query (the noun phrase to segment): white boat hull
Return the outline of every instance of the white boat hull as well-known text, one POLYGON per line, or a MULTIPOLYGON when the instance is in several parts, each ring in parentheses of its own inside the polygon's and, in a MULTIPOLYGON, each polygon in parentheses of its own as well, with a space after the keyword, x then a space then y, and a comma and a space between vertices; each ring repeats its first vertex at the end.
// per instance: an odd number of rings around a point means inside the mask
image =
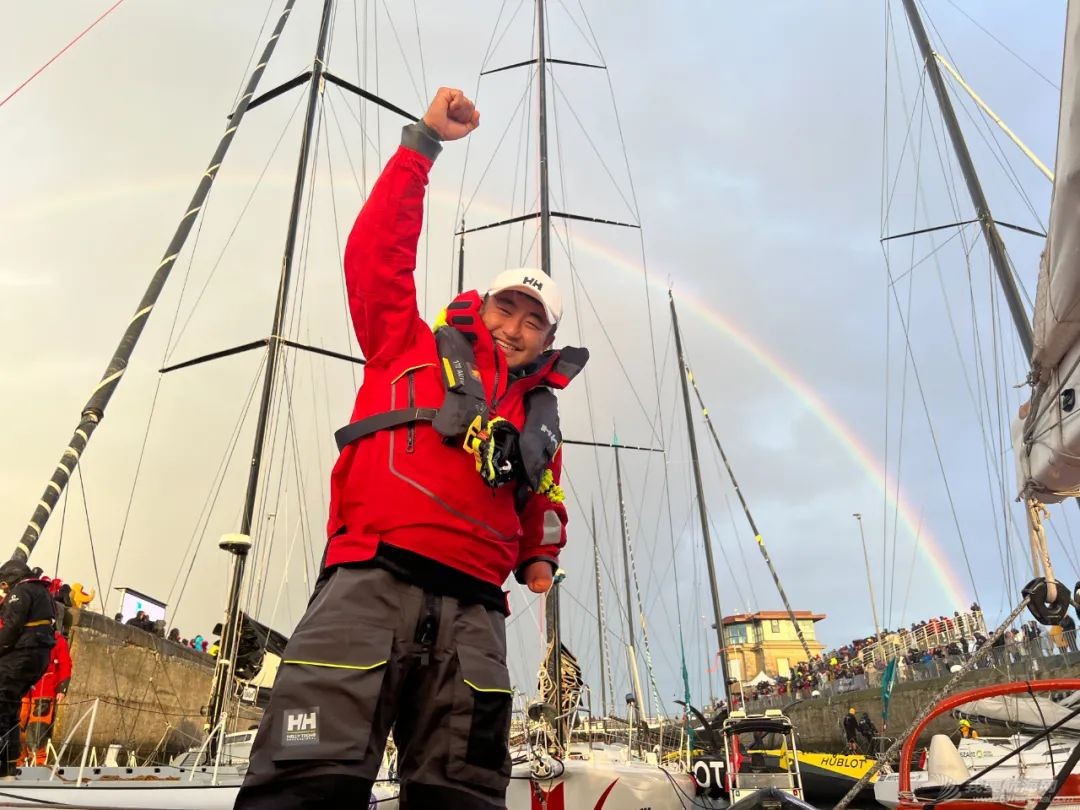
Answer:
MULTIPOLYGON (((152 768, 104 768, 86 769, 82 785, 76 783, 78 768, 63 768, 64 775, 50 780, 50 768, 25 768, 17 780, 0 784, 0 806, 45 806, 59 804, 81 808, 138 808, 142 810, 232 810, 242 777, 235 769, 220 769, 216 785, 211 770, 193 772, 172 767, 152 768)), ((653 810, 724 807, 724 803, 695 796, 695 782, 689 774, 671 772, 654 765, 574 760, 555 764, 551 777, 534 780, 529 763, 515 766, 507 798, 508 810, 532 810, 537 794, 546 800, 546 810, 620 810, 647 806, 653 810)), ((376 785, 375 794, 380 810, 396 810, 397 785, 376 785)))
POLYGON ((548 779, 529 779, 532 767, 526 763, 515 766, 507 798, 507 810, 532 810, 542 798, 548 810, 617 810, 646 807, 656 810, 680 810, 684 808, 710 808, 726 806, 726 802, 716 802, 696 795, 696 785, 691 775, 667 770, 658 766, 629 762, 619 763, 591 760, 572 760, 555 764, 555 773, 548 779))
MULTIPOLYGON (((234 768, 220 768, 216 780, 212 769, 194 771, 169 766, 130 768, 118 767, 86 768, 81 785, 77 780, 78 767, 62 768, 55 778, 50 779, 52 769, 42 767, 24 768, 16 780, 0 783, 0 807, 41 806, 59 805, 77 808, 131 808, 135 810, 231 810, 242 782, 242 774, 234 768)), ((396 785, 376 785, 374 795, 379 801, 380 810, 396 810, 398 789, 396 785)))

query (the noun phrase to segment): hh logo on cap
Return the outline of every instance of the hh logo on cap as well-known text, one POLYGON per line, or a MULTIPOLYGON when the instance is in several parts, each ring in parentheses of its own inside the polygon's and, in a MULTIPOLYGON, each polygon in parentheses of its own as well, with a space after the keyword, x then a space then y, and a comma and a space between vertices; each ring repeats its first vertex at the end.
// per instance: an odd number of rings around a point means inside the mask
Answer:
POLYGON ((543 286, 543 282, 536 278, 528 276, 526 276, 522 279, 522 283, 533 287, 538 291, 542 290, 543 286))
POLYGON ((319 725, 318 721, 319 707, 308 707, 299 709, 288 709, 283 712, 282 742, 284 746, 307 744, 317 744, 319 740, 319 725))

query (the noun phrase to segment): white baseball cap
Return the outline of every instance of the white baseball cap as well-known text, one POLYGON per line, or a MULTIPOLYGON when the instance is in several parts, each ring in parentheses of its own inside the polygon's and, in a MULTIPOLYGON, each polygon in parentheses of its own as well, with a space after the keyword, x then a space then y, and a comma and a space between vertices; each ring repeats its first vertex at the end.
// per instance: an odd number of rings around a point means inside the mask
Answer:
POLYGON ((561 294, 553 279, 536 268, 517 268, 503 271, 492 280, 487 293, 489 295, 507 291, 516 291, 527 295, 541 303, 549 324, 557 326, 563 314, 561 294))

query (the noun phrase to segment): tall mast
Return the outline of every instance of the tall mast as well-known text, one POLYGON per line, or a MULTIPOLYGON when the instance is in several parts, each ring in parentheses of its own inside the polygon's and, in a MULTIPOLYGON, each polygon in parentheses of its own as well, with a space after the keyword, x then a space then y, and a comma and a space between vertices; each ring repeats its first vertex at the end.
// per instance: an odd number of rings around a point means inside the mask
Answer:
POLYGON ((617 492, 623 547, 623 557, 626 595, 627 641, 630 672, 638 720, 642 720, 645 708, 644 697, 637 664, 632 601, 631 575, 629 553, 629 531, 623 495, 619 446, 617 436, 613 442, 615 461, 617 492))
POLYGON ((735 476, 734 471, 720 441, 715 427, 692 372, 688 370, 686 376, 693 389, 707 427, 727 472, 760 552, 770 572, 796 634, 804 650, 808 663, 813 657, 801 626, 782 585, 777 571, 767 550, 764 539, 753 517, 741 488, 735 476))
POLYGON ((465 252, 464 238, 465 234, 465 221, 462 217, 459 247, 457 282, 457 295, 463 294, 464 289, 465 252))
MULTIPOLYGON (((549 199, 546 82, 546 45, 544 0, 536 0, 538 63, 538 128, 540 188, 540 226, 541 270, 546 276, 551 276, 550 245, 550 204, 549 199)), ((557 741, 561 749, 565 747, 565 720, 562 716, 562 673, 561 638, 559 624, 559 587, 554 583, 547 597, 546 624, 547 637, 552 644, 551 666, 557 695, 559 720, 556 726, 557 741)))
MULTIPOLYGON (((307 174, 312 135, 317 118, 318 101, 323 89, 323 77, 333 0, 324 0, 316 49, 310 77, 305 121, 297 167, 278 290, 268 343, 268 353, 239 535, 250 538, 278 361, 281 353, 287 303, 294 260, 304 187, 307 174)), ((233 564, 222 638, 222 646, 215 671, 207 720, 210 730, 217 726, 228 696, 238 645, 239 603, 244 570, 250 543, 234 541, 224 542, 221 546, 233 554, 233 564)))
POLYGON ((991 213, 960 127, 936 58, 916 6, 915 0, 903 0, 903 4, 941 110, 957 160, 960 166, 1000 283, 1026 356, 1029 360, 1033 353, 1033 330, 1013 275, 1004 244, 991 213))
POLYGON ((681 382, 687 428, 702 534, 704 542, 707 566, 719 654, 720 667, 723 683, 723 692, 730 708, 731 700, 726 645, 724 635, 721 607, 703 487, 690 397, 688 387, 688 371, 685 359, 673 296, 669 289, 669 302, 676 348, 680 370, 681 382))
POLYGON ((296 1, 288 0, 237 105, 230 118, 226 129, 159 264, 104 373, 82 410, 80 420, 34 511, 12 555, 14 559, 26 561, 34 549, 48 520, 93 434, 104 417, 106 408, 125 372, 135 347, 203 205, 240 124, 253 99, 255 91, 296 1))
POLYGON ((548 163, 548 148, 546 110, 546 72, 547 60, 546 56, 544 0, 536 0, 538 41, 538 121, 539 165, 541 270, 547 275, 551 276, 550 237, 550 222, 551 218, 549 192, 548 163))
POLYGON ((591 509, 591 528, 593 543, 595 584, 596 588, 597 619, 600 662, 600 673, 602 697, 602 725, 606 730, 606 722, 608 714, 608 697, 606 689, 606 671, 605 650, 602 605, 600 557, 598 547, 598 539, 596 526, 595 505, 591 509))

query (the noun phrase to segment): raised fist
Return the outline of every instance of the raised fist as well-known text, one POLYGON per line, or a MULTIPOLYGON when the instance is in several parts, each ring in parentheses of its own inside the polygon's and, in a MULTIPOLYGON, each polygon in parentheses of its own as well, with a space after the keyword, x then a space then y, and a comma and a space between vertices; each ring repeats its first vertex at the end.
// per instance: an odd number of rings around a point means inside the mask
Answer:
POLYGON ((430 105, 422 120, 438 134, 441 140, 450 141, 459 139, 467 135, 479 126, 480 115, 472 101, 468 99, 460 89, 440 87, 430 105))

